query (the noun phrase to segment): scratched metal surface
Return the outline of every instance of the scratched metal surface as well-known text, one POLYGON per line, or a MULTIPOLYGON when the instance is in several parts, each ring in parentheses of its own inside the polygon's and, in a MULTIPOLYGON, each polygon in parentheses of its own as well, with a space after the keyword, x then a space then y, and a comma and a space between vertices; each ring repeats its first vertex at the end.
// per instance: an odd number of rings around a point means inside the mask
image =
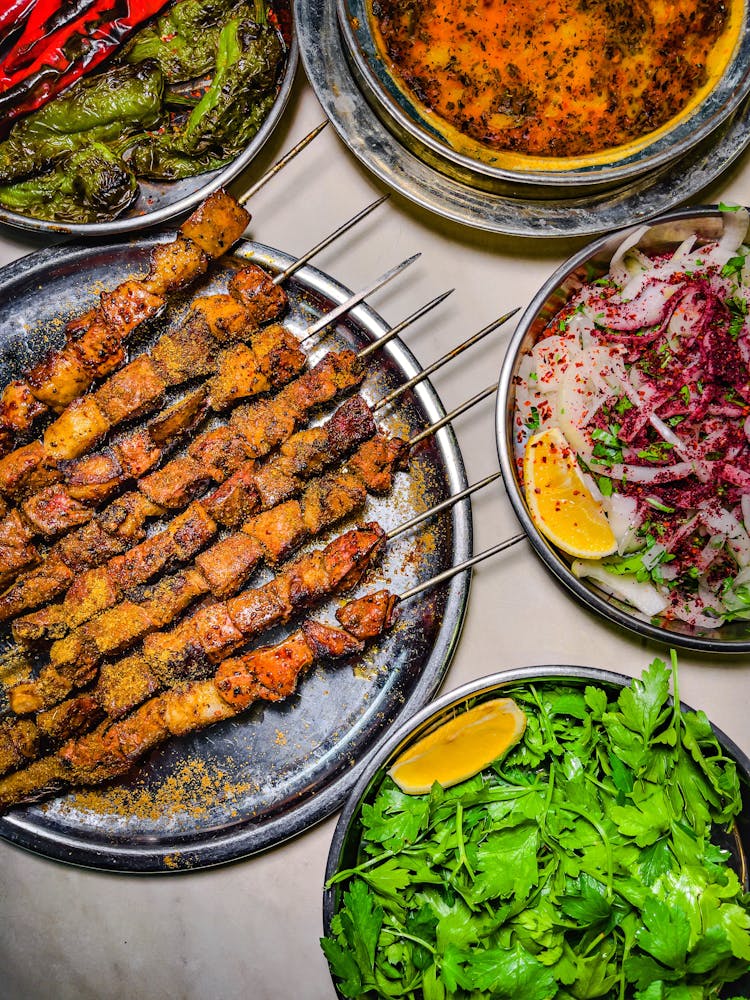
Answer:
POLYGON ((424 209, 476 229, 529 237, 567 237, 603 233, 636 222, 642 222, 685 201, 709 185, 741 155, 750 140, 750 100, 745 100, 733 115, 686 155, 604 191, 583 193, 521 184, 518 180, 508 183, 505 189, 486 190, 478 175, 472 177, 439 163, 425 146, 411 148, 397 136, 392 119, 387 124, 377 115, 354 76, 339 27, 336 0, 295 0, 295 15, 302 62, 315 93, 338 134, 352 152, 379 179, 424 209))
MULTIPOLYGON (((320 821, 338 807, 360 773, 362 761, 386 734, 433 697, 447 669, 461 630, 470 582, 464 573, 450 583, 403 604, 398 625, 359 660, 320 665, 301 681, 296 695, 279 705, 259 704, 240 717, 154 750, 126 781, 10 811, 0 821, 0 836, 37 854, 83 866, 125 872, 180 871, 225 863, 277 844, 320 821)), ((0 273, 0 380, 3 385, 61 339, 64 319, 85 309, 102 289, 146 268, 148 252, 157 239, 150 237, 127 243, 60 247, 46 250, 11 264, 0 273)), ((466 500, 451 511, 389 545, 379 566, 369 574, 354 593, 365 593, 385 585, 398 592, 471 555, 471 508, 466 500)), ((463 462, 452 430, 445 429, 413 450, 409 472, 399 473, 393 491, 386 499, 369 498, 362 520, 376 519, 387 529, 402 523, 416 510, 425 509, 466 485, 463 462)), ((286 323, 299 332, 350 293, 331 278, 307 266, 287 284, 291 305, 286 323)), ((397 340, 372 356, 363 394, 371 402, 421 369, 404 344, 397 340)), ((430 384, 422 384, 385 411, 381 424, 402 435, 415 433, 444 412, 430 384)), ((312 361, 334 344, 362 345, 386 331, 385 323, 366 306, 360 306, 321 343, 313 342, 312 361)), ((170 323, 176 323, 194 293, 223 289, 231 259, 148 329, 134 349, 143 347, 170 323)), ((239 254, 280 270, 292 261, 286 255, 256 244, 244 244, 239 254)), ((330 622, 337 602, 330 602, 315 615, 330 622)), ((265 633, 259 643, 279 640, 285 629, 265 633)), ((252 587, 270 576, 265 570, 249 582, 252 587)), ((328 540, 348 523, 327 534, 328 540)))

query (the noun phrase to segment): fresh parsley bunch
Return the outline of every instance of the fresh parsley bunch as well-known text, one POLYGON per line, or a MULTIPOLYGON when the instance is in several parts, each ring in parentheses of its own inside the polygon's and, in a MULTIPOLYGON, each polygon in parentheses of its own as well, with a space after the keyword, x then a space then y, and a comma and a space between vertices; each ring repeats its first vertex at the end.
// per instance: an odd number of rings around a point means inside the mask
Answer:
POLYGON ((511 1000, 587 1000, 697 1000, 730 995, 721 988, 750 972, 750 901, 730 863, 728 830, 743 806, 735 762, 724 754, 703 712, 681 713, 678 697, 669 702, 670 668, 659 659, 612 702, 603 688, 559 683, 524 684, 507 691, 528 714, 525 738, 501 763, 446 791, 436 784, 429 795, 407 796, 386 777, 373 802, 362 806, 360 863, 333 879, 347 884, 323 947, 343 996, 430 999, 499 997, 511 1000))

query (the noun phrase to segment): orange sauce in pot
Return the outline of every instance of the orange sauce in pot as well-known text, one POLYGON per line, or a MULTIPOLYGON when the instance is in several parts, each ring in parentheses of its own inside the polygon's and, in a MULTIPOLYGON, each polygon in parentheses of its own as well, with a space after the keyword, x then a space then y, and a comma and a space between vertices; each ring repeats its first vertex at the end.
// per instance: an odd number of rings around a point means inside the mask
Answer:
POLYGON ((725 68, 737 40, 741 18, 740 0, 381 0, 371 0, 371 20, 382 57, 404 90, 426 110, 426 119, 461 153, 462 141, 481 144, 486 150, 535 158, 582 158, 640 141, 691 109, 708 93, 725 68))

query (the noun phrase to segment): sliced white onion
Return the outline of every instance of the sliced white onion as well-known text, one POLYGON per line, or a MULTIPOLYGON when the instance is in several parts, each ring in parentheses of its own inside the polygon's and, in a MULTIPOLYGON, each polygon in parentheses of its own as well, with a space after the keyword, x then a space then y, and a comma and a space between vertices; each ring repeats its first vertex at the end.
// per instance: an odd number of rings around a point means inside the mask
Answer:
POLYGON ((601 298, 590 301, 584 307, 585 314, 592 320, 613 330, 629 332, 634 332, 638 329, 653 327, 663 319, 667 300, 680 290, 680 285, 655 279, 643 287, 634 298, 626 300, 623 295, 610 298, 603 302, 601 298))
POLYGON ((615 251, 610 262, 609 273, 612 278, 620 285, 624 284, 630 276, 628 269, 624 263, 625 255, 640 242, 641 238, 647 233, 649 228, 646 224, 637 229, 623 240, 615 251))
POLYGON ((618 546, 618 553, 622 555, 638 548, 643 543, 636 534, 639 525, 638 510, 638 504, 635 498, 614 492, 610 496, 602 498, 602 504, 607 516, 611 528, 617 540, 618 546))
POLYGON ((726 264, 731 257, 735 256, 743 243, 747 234, 750 223, 750 214, 743 206, 734 211, 724 212, 722 216, 723 226, 723 233, 717 244, 705 249, 703 259, 707 262, 720 268, 726 264))
POLYGON ((693 233, 681 243, 672 255, 668 267, 671 274, 683 268, 686 259, 695 245, 697 237, 693 233))
POLYGON ((592 448, 586 429, 608 396, 596 391, 588 380, 577 369, 573 368, 565 374, 554 402, 560 427, 571 446, 582 456, 590 455, 592 448))
POLYGON ((711 566, 718 556, 726 540, 726 536, 722 534, 716 534, 711 536, 699 555, 696 559, 695 565, 702 574, 711 566))
POLYGON ((638 581, 634 576, 610 574, 599 562, 584 560, 575 560, 572 565, 573 574, 580 579, 586 577, 596 580, 605 591, 635 607, 645 615, 654 616, 665 610, 669 603, 652 584, 646 581, 638 581))
POLYGON ((739 566, 744 567, 750 565, 750 536, 738 519, 729 511, 713 503, 703 503, 697 505, 702 521, 712 532, 725 535, 727 540, 727 544, 739 566))
POLYGON ((742 518, 746 530, 750 532, 750 494, 743 494, 741 498, 741 504, 742 518))
POLYGON ((642 557, 642 562, 645 569, 650 570, 655 566, 656 566, 661 558, 667 551, 664 546, 659 543, 656 543, 645 551, 642 557))
POLYGON ((578 355, 577 339, 567 334, 555 334, 537 342, 532 351, 534 370, 536 374, 535 389, 539 392, 548 393, 557 391, 565 374, 573 360, 578 355))
POLYGON ((688 477, 694 470, 694 463, 688 462, 681 462, 670 466, 652 467, 629 465, 618 463, 608 467, 601 466, 593 462, 589 465, 594 473, 607 475, 614 480, 625 480, 631 483, 644 483, 654 485, 688 477))

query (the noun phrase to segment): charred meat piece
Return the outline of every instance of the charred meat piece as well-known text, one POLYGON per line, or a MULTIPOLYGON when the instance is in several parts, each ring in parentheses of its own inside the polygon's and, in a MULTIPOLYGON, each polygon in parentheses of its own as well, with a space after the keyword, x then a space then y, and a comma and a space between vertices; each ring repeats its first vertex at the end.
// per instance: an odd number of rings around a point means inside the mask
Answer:
POLYGON ((267 322, 279 315, 286 309, 288 302, 286 293, 282 287, 273 283, 269 275, 260 268, 251 269, 243 266, 232 278, 229 283, 229 291, 253 316, 257 323, 267 322))
POLYGON ((394 619, 394 613, 398 601, 397 597, 386 590, 381 590, 368 595, 362 598, 350 601, 336 612, 336 617, 346 632, 360 640, 368 640, 381 634, 392 626, 394 619))
POLYGON ((242 236, 250 221, 251 216, 233 197, 222 189, 211 194, 191 215, 180 227, 180 234, 198 246, 210 258, 214 259, 221 256, 242 236))
POLYGON ((151 253, 149 273, 143 280, 128 279, 112 291, 102 293, 98 308, 90 309, 81 317, 68 323, 66 344, 32 369, 24 382, 17 380, 5 388, 0 399, 0 452, 5 453, 11 448, 16 434, 28 431, 36 418, 49 407, 60 411, 87 390, 95 379, 110 373, 124 362, 122 343, 137 325, 158 313, 164 305, 164 295, 187 284, 206 271, 209 260, 221 256, 242 234, 250 219, 249 213, 225 192, 219 191, 212 194, 182 225, 179 236, 172 243, 156 246, 151 253))
MULTIPOLYGON (((176 687, 152 697, 129 715, 115 722, 103 722, 94 732, 71 740, 57 752, 0 781, 0 808, 37 799, 71 785, 97 784, 126 773, 135 761, 171 735, 185 735, 238 714, 258 699, 279 700, 294 692, 300 675, 319 659, 347 656, 362 649, 363 641, 344 630, 309 620, 300 629, 278 644, 259 648, 240 656, 224 660, 212 677, 176 687)), ((391 604, 390 594, 371 603, 385 609, 391 604)), ((358 622, 370 617, 357 609, 351 617, 358 622)), ((379 618, 387 628, 391 616, 381 614, 379 618)), ((137 667, 137 658, 132 658, 132 667, 137 667)))

